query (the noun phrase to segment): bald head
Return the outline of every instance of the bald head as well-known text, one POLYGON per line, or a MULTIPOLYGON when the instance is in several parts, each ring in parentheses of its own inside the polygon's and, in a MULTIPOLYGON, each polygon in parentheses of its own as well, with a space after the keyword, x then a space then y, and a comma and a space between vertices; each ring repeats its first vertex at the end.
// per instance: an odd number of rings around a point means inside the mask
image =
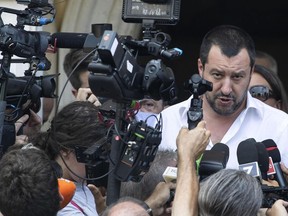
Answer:
POLYGON ((149 216, 149 215, 145 210, 143 207, 138 204, 134 203, 130 201, 126 201, 122 203, 120 203, 112 207, 109 214, 107 215, 112 216, 149 216))
POLYGON ((111 205, 103 212, 102 216, 149 216, 144 206, 145 206, 145 203, 143 201, 136 199, 132 197, 122 197, 116 202, 111 205))

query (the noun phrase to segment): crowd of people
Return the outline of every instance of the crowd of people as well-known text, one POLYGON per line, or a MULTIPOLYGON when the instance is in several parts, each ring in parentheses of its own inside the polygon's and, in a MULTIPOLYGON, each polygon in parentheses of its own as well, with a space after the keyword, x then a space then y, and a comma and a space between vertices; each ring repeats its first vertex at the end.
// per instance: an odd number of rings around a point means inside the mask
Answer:
MULTIPOLYGON (((270 208, 262 209, 263 195, 261 185, 265 184, 240 169, 237 159, 237 149, 240 142, 248 138, 253 138, 258 142, 268 139, 274 140, 280 152, 282 171, 288 180, 288 153, 286 146, 288 138, 288 100, 286 90, 277 74, 277 63, 273 60, 272 69, 262 63, 265 56, 262 51, 256 51, 254 42, 251 36, 241 28, 230 25, 221 25, 210 30, 204 37, 201 44, 198 62, 198 71, 201 78, 213 83, 213 89, 201 95, 203 118, 194 128, 190 129, 187 113, 194 95, 182 102, 167 107, 165 101, 155 101, 147 96, 139 101, 138 111, 155 115, 161 122, 162 139, 150 168, 140 182, 121 182, 120 196, 118 200, 110 204, 106 204, 107 192, 107 184, 96 185, 89 184, 91 168, 95 172, 108 161, 114 166, 116 162, 108 158, 111 147, 111 127, 107 127, 99 118, 99 111, 108 99, 95 96, 89 87, 88 78, 88 65, 92 57, 81 50, 72 50, 65 58, 64 69, 72 84, 75 101, 68 104, 56 113, 47 131, 40 131, 39 126, 40 122, 35 113, 24 115, 15 122, 15 132, 24 126, 23 134, 16 134, 15 144, 9 147, 0 161, 0 212, 5 216, 46 216, 61 215, 106 216, 118 215, 133 216, 150 215, 197 216, 266 215, 270 216, 287 215, 288 202, 279 198, 270 208), (217 143, 223 143, 229 147, 229 159, 225 168, 200 181, 197 171, 197 163, 204 151, 209 150, 217 143), (76 190, 71 199, 64 207, 60 208, 63 198, 57 183, 58 177, 74 182, 76 190), (162 175, 167 166, 177 167, 177 181, 165 182, 162 175), (91 161, 96 163, 91 166, 86 166, 91 161)), ((111 170, 107 169, 102 179, 106 179, 111 170)), ((118 130, 115 139, 122 139, 118 130)), ((137 134, 140 140, 142 135, 137 134)))

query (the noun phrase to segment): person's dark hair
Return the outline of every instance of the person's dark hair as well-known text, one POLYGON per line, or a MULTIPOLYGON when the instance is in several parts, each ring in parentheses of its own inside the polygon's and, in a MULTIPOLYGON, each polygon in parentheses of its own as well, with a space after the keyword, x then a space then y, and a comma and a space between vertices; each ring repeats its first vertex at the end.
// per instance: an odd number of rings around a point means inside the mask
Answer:
POLYGON ((256 50, 256 60, 255 64, 259 64, 259 65, 263 64, 263 66, 264 66, 273 72, 278 73, 278 64, 275 58, 266 52, 258 50, 256 50))
MULTIPOLYGON (((113 207, 121 203, 127 202, 131 202, 136 204, 142 207, 143 208, 143 212, 136 212, 138 213, 137 216, 145 216, 149 214, 146 212, 147 208, 147 204, 143 201, 132 197, 126 196, 123 197, 119 198, 117 201, 109 205, 101 215, 102 216, 106 216, 110 215, 110 212, 113 207)), ((128 212, 129 210, 131 214, 129 215, 133 215, 134 214, 130 211, 132 210, 127 209, 128 212)), ((136 216, 136 214, 134 215, 136 216)))
POLYGON ((64 59, 63 67, 66 74, 70 81, 72 86, 77 90, 81 87, 81 85, 80 74, 87 71, 89 63, 92 61, 93 57, 93 55, 86 56, 89 54, 85 52, 84 53, 83 49, 71 49, 69 53, 67 53, 64 59), (75 70, 71 76, 71 74, 73 70, 80 61, 82 61, 79 65, 75 70))
POLYGON ((241 216, 243 215, 256 216, 258 211, 262 205, 263 195, 262 191, 261 186, 257 179, 243 171, 237 170, 227 169, 223 169, 212 175, 207 178, 200 183, 200 187, 198 199, 199 209, 199 216, 241 216))
POLYGON ((48 132, 44 132, 40 133, 32 140, 33 144, 44 150, 48 155, 51 160, 55 160, 58 155, 59 155, 61 150, 73 150, 75 146, 89 147, 96 143, 99 139, 104 137, 107 132, 107 127, 98 120, 98 116, 99 108, 87 101, 75 101, 62 108, 60 112, 55 116, 51 123, 51 127, 48 132))
POLYGON ((55 216, 60 208, 60 200, 57 177, 48 157, 43 151, 33 147, 28 148, 24 148, 11 150, 4 155, 0 162, 0 210, 3 215, 8 216, 55 216))
POLYGON ((200 59, 204 67, 207 62, 210 50, 213 45, 218 46, 224 55, 228 57, 232 57, 237 55, 242 49, 246 49, 249 55, 251 69, 254 65, 255 61, 255 45, 253 40, 247 32, 240 28, 235 26, 229 25, 223 25, 215 27, 211 30, 204 36, 200 49, 200 59))
POLYGON ((281 110, 282 110, 287 113, 288 113, 288 98, 285 87, 284 86, 278 75, 274 72, 271 71, 267 68, 263 66, 259 65, 256 64, 254 68, 254 73, 258 73, 259 74, 268 82, 272 89, 273 95, 276 100, 280 100, 281 104, 281 110))

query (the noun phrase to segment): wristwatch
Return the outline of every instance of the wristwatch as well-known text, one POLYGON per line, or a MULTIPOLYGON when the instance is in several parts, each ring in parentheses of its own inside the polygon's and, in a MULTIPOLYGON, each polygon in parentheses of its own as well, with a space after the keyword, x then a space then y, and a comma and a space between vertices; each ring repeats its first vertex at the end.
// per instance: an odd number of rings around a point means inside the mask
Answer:
POLYGON ((146 202, 143 202, 144 206, 143 206, 148 214, 151 216, 153 216, 153 214, 152 209, 148 206, 146 202))

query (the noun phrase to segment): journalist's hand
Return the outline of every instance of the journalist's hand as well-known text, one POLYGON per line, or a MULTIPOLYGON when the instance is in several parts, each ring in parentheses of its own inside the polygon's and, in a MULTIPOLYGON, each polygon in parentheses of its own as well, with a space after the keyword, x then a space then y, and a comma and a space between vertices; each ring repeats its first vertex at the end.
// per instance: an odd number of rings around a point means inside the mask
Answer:
POLYGON ((160 215, 164 213, 166 209, 166 204, 170 197, 170 192, 171 190, 176 188, 176 184, 171 182, 165 183, 166 182, 161 182, 159 183, 158 183, 153 192, 147 200, 144 201, 147 203, 147 204, 152 210, 154 216, 160 215))
POLYGON ((78 91, 76 99, 78 101, 88 101, 95 105, 96 106, 101 106, 101 104, 97 97, 93 94, 90 88, 79 88, 78 91))
POLYGON ((181 128, 178 135, 176 140, 178 155, 178 160, 187 159, 191 159, 195 161, 203 152, 206 148, 209 142, 209 139, 211 135, 211 132, 205 128, 205 122, 201 120, 198 124, 194 129, 190 130, 187 128, 181 128))

